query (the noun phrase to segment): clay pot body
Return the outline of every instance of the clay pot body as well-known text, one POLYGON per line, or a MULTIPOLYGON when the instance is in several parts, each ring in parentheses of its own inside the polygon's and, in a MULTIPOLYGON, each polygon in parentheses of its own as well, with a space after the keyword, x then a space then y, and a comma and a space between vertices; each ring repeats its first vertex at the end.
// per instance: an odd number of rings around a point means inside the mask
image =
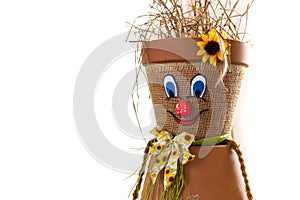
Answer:
MULTIPOLYGON (((247 198, 245 191, 245 188, 235 153, 226 145, 221 145, 217 146, 206 146, 198 147, 194 146, 190 148, 191 153, 198 156, 191 162, 187 163, 184 167, 185 186, 179 200, 246 200, 247 198)), ((153 191, 149 195, 150 182, 149 176, 147 176, 144 187, 149 189, 144 189, 142 195, 142 199, 145 200, 148 194, 148 199, 152 200, 161 199, 161 195, 163 191, 163 178, 161 173, 155 184, 153 191)))

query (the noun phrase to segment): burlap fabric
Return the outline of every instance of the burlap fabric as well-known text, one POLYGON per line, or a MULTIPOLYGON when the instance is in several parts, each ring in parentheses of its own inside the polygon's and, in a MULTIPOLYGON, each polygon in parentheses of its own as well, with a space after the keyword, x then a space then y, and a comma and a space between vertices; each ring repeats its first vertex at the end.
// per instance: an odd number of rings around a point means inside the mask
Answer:
POLYGON ((231 132, 237 104, 238 101, 245 70, 245 66, 239 65, 231 65, 222 80, 220 78, 220 72, 218 66, 213 66, 207 63, 192 63, 181 62, 177 63, 148 64, 145 66, 146 70, 149 88, 155 112, 155 115, 158 128, 166 130, 176 135, 185 131, 196 135, 196 139, 200 139, 206 137, 221 135, 231 132), (193 110, 191 115, 185 118, 185 120, 190 120, 194 118, 202 111, 204 110, 194 123, 190 125, 183 125, 176 122, 172 113, 178 118, 181 118, 175 114, 176 104, 181 100, 188 101, 192 106, 193 110), (191 81, 196 74, 200 74, 206 78, 206 89, 202 100, 201 98, 191 97, 191 81), (163 80, 166 75, 172 75, 176 81, 178 93, 178 97, 168 99, 164 87, 163 80))

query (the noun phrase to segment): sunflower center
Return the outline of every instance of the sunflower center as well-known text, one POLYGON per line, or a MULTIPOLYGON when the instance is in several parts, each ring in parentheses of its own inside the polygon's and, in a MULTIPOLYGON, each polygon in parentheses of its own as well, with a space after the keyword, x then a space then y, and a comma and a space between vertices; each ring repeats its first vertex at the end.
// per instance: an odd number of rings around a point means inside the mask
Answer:
POLYGON ((214 55, 220 50, 220 46, 218 42, 214 41, 209 41, 205 47, 204 48, 209 55, 214 55))
POLYGON ((169 182, 173 182, 174 181, 174 177, 169 177, 169 182))
POLYGON ((188 135, 186 135, 185 138, 186 141, 190 141, 191 137, 188 135))
POLYGON ((164 156, 162 160, 164 161, 162 162, 166 162, 167 160, 167 156, 164 156))

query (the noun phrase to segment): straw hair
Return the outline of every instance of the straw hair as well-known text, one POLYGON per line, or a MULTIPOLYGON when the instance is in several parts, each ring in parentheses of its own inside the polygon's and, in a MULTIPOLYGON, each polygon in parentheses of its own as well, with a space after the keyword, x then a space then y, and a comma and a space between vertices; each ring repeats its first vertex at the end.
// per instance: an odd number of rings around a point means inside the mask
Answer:
POLYGON ((221 33, 226 33, 229 39, 245 41, 247 35, 248 15, 249 10, 252 5, 253 0, 248 3, 243 10, 239 12, 240 8, 240 0, 190 0, 186 1, 178 0, 153 0, 153 2, 148 13, 137 17, 134 22, 129 24, 133 33, 138 33, 140 37, 138 41, 149 41, 155 39, 160 39, 181 37, 200 37, 201 34, 207 34, 210 30, 214 29, 221 33))

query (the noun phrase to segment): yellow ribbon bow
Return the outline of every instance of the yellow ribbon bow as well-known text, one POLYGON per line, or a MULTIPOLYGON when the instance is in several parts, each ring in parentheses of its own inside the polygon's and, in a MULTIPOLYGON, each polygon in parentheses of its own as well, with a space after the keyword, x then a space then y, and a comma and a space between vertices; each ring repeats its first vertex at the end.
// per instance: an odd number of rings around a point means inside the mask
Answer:
POLYGON ((148 171, 153 184, 154 184, 158 175, 160 171, 164 168, 164 187, 166 188, 171 185, 175 178, 177 171, 177 167, 178 161, 184 165, 188 162, 194 160, 195 155, 190 154, 189 147, 194 140, 194 135, 190 134, 191 133, 184 132, 178 135, 173 138, 172 134, 166 131, 159 131, 155 128, 151 131, 156 137, 156 142, 150 147, 148 163, 147 164, 148 171))

